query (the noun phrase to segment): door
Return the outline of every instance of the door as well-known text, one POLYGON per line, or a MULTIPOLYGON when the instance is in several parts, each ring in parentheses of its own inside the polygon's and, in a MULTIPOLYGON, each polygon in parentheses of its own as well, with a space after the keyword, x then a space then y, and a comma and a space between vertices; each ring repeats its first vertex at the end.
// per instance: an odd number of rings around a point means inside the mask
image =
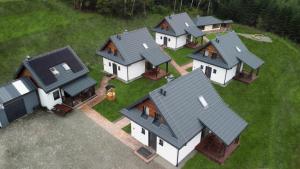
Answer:
POLYGON ((164 37, 164 45, 167 46, 168 40, 168 38, 166 37, 164 37))
POLYGON ((153 69, 153 65, 151 63, 147 62, 146 63, 146 71, 151 70, 153 69))
POLYGON ((116 75, 118 74, 117 67, 117 65, 113 63, 113 74, 116 75))
POLYGON ((150 147, 156 151, 156 148, 157 136, 153 133, 149 131, 149 147, 150 147))
POLYGON ((212 68, 208 66, 207 67, 206 65, 205 74, 210 80, 211 76, 212 68))
POLYGON ((24 102, 22 98, 20 99, 19 99, 9 104, 5 107, 5 111, 8 121, 11 122, 25 115, 26 114, 26 110, 24 102))

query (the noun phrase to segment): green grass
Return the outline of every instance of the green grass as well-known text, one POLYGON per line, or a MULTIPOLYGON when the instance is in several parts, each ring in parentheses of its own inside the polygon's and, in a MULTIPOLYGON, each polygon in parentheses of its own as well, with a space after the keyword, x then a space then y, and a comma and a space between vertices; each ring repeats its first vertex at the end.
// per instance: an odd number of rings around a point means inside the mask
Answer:
POLYGON ((122 128, 126 133, 131 134, 131 124, 128 125, 123 128, 122 128))
POLYGON ((218 33, 211 33, 206 35, 206 37, 210 40, 212 40, 216 38, 218 34, 219 35, 223 35, 227 33, 225 32, 222 32, 218 33))
POLYGON ((183 48, 176 50, 174 50, 166 48, 165 50, 172 58, 173 59, 178 63, 176 64, 182 65, 186 64, 192 61, 192 59, 188 57, 186 57, 194 51, 194 49, 187 48, 183 48))
MULTIPOLYGON (((195 155, 192 159, 187 162, 184 168, 202 168, 209 169, 214 168, 231 169, 235 168, 250 169, 266 168, 271 169, 289 169, 300 168, 300 112, 300 82, 299 78, 300 72, 300 56, 299 45, 269 33, 265 33, 249 27, 234 24, 234 31, 244 33, 263 33, 273 38, 273 43, 264 43, 242 38, 248 48, 265 61, 265 65, 261 68, 259 79, 249 86, 233 80, 226 88, 215 86, 228 105, 250 124, 241 136, 241 145, 226 162, 224 165, 218 165, 199 154, 195 155)), ((55 1, 6 1, 0 3, 0 65, 1 69, 0 84, 11 80, 16 69, 24 58, 28 55, 33 56, 67 45, 72 47, 89 67, 91 76, 99 81, 104 76, 101 72, 102 68, 101 59, 95 56, 95 51, 110 35, 121 32, 125 29, 130 30, 144 26, 152 27, 163 17, 157 14, 131 20, 125 20, 94 14, 74 11, 63 3, 55 1)), ((144 79, 140 79, 129 84, 125 84, 117 80, 110 82, 116 86, 117 102, 104 102, 95 108, 101 112, 107 114, 112 121, 120 117, 119 110, 129 105, 150 91, 165 83, 164 79, 156 82, 144 79)), ((179 50, 170 55, 180 64, 184 64, 189 61, 184 57, 189 53, 179 50)), ((170 71, 176 73, 175 69, 170 66, 170 71)))
POLYGON ((158 81, 153 81, 148 79, 142 78, 137 80, 136 80, 127 84, 124 83, 118 80, 112 80, 111 83, 112 84, 116 87, 116 94, 117 98, 116 101, 110 101, 106 100, 95 106, 94 109, 99 112, 110 121, 114 121, 118 119, 122 116, 119 112, 121 109, 126 107, 133 103, 142 97, 146 95, 151 91, 166 83, 166 79, 162 79, 158 81))
POLYGON ((193 68, 191 67, 186 70, 189 72, 191 72, 193 68))

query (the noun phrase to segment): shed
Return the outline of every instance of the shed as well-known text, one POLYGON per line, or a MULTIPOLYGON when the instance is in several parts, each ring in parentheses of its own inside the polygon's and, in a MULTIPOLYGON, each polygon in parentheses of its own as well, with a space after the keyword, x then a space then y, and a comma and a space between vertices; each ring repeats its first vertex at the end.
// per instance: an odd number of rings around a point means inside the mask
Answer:
POLYGON ((10 123, 15 120, 27 114, 29 114, 33 112, 35 108, 39 107, 39 100, 37 95, 35 86, 34 85, 30 79, 26 78, 21 78, 6 84, 0 87, 0 128, 5 127, 10 123))

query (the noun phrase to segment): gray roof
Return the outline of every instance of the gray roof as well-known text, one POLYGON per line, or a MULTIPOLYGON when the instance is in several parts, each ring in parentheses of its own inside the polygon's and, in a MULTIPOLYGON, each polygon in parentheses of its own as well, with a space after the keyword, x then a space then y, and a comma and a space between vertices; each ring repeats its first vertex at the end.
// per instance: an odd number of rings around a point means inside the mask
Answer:
MULTIPOLYGON (((211 84, 199 68, 186 75, 174 80, 159 88, 149 93, 149 97, 154 103, 166 121, 173 136, 171 140, 167 137, 166 141, 172 144, 178 148, 180 148, 202 130, 204 126, 208 128, 228 145, 244 130, 247 125, 247 123, 230 109, 223 101, 211 84), (199 99, 200 95, 204 98, 208 104, 208 108, 203 107, 199 99), (159 93, 161 88, 166 91, 166 97, 159 93), (176 137, 176 141, 172 140, 176 137)), ((129 108, 121 111, 126 117, 133 109, 129 108)), ((163 137, 162 133, 156 133, 158 136, 163 137)), ((143 125, 143 123, 138 120, 137 124, 143 125)))
POLYGON ((62 86, 76 79, 88 74, 89 70, 88 69, 77 55, 70 46, 62 48, 46 53, 40 55, 36 57, 28 59, 25 59, 17 72, 17 75, 25 68, 30 72, 34 80, 38 85, 40 87, 46 92, 50 92, 52 90, 62 86), (53 75, 50 70, 48 70, 52 67, 56 68, 59 71, 59 75, 53 75), (62 63, 66 63, 72 69, 68 70, 65 70, 62 63), (51 79, 51 81, 48 80, 51 79))
POLYGON ((77 95, 84 90, 89 88, 95 85, 96 85, 96 81, 93 79, 87 76, 83 76, 83 77, 77 79, 68 84, 63 86, 62 89, 71 96, 72 96, 72 97, 77 95))
POLYGON ((187 34, 191 34, 196 37, 204 36, 204 33, 199 29, 197 29, 197 27, 187 13, 183 12, 185 13, 181 13, 172 15, 166 17, 153 29, 155 32, 159 32, 165 34, 167 34, 173 36, 179 36, 187 34), (169 23, 170 27, 169 31, 162 30, 159 26, 161 22, 163 22, 165 20, 169 23))
POLYGON ((193 20, 195 24, 195 25, 200 26, 211 25, 216 24, 229 23, 233 23, 233 21, 231 20, 221 20, 213 16, 204 16, 200 17, 198 14, 198 16, 193 19, 193 20))
POLYGON ((166 62, 170 62, 171 58, 162 52, 160 48, 155 42, 152 37, 147 28, 142 28, 133 31, 127 32, 122 33, 124 34, 119 35, 115 35, 111 36, 109 40, 106 42, 104 46, 100 48, 101 49, 97 51, 97 54, 103 57, 116 62, 122 65, 129 65, 145 59, 152 63, 156 66, 166 62), (112 41, 117 48, 120 54, 119 56, 115 56, 103 50, 103 49, 107 42, 110 42, 108 41, 112 41), (148 48, 147 49, 142 45, 146 44, 148 48))
POLYGON ((220 63, 219 60, 213 59, 208 60, 203 57, 203 54, 200 53, 201 48, 193 53, 190 57, 194 59, 210 63, 219 66, 226 68, 231 68, 238 64, 240 60, 241 61, 250 66, 251 68, 256 69, 260 67, 264 62, 259 58, 247 49, 247 48, 243 43, 235 32, 228 32, 227 34, 219 36, 215 39, 209 42, 204 47, 210 44, 212 44, 216 49, 221 56, 222 56, 224 63, 220 63), (228 66, 221 65, 219 64, 224 64, 228 66))
POLYGON ((13 82, 20 81, 21 81, 28 90, 28 93, 30 93, 36 90, 35 86, 34 85, 31 81, 30 79, 26 78, 22 78, 15 80, 4 85, 0 87, 0 103, 3 104, 4 104, 10 101, 23 95, 25 94, 20 93, 13 84, 13 82))

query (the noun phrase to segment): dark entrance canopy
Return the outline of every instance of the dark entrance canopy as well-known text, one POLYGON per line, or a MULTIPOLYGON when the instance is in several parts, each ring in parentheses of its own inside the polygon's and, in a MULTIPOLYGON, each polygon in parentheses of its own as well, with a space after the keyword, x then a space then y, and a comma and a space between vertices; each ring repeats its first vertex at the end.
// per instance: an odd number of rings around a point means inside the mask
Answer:
POLYGON ((65 92, 71 96, 72 97, 73 97, 77 95, 86 89, 87 89, 95 85, 96 85, 96 81, 91 78, 87 76, 83 76, 85 77, 80 78, 69 84, 61 88, 65 91, 63 92, 65 92))

